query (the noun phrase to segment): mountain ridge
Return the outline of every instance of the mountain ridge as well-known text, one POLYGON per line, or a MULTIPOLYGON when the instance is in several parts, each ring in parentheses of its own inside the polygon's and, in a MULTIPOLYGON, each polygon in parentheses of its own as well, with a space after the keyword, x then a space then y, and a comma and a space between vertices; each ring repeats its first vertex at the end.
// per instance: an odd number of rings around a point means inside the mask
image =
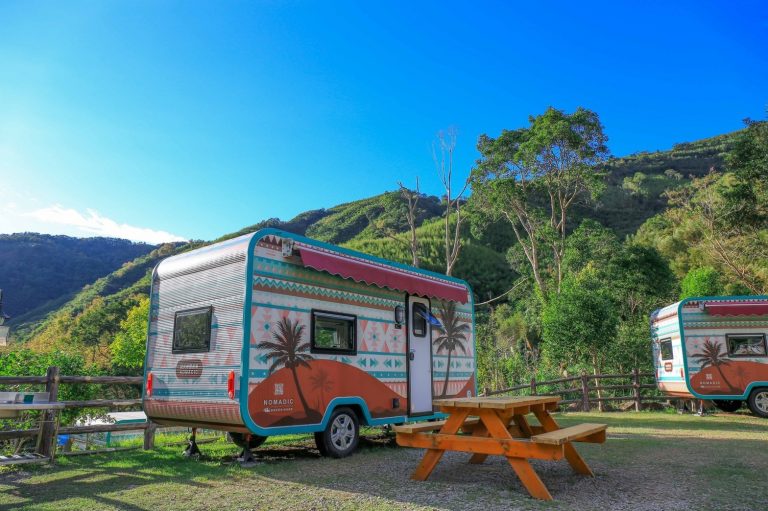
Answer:
MULTIPOLYGON (((596 204, 578 209, 575 214, 576 223, 585 218, 593 218, 623 236, 633 234, 645 221, 664 210, 667 204, 665 190, 684 185, 692 177, 699 177, 711 171, 721 172, 724 167, 724 154, 732 145, 739 131, 692 142, 677 144, 669 151, 642 152, 619 158, 611 158, 606 165, 606 190, 596 204)), ((405 263, 410 263, 410 254, 404 244, 394 240, 407 231, 404 215, 404 202, 398 191, 388 192, 323 209, 307 210, 286 221, 276 218, 267 219, 222 236, 210 242, 218 242, 267 227, 274 227, 405 263)), ((16 322, 16 339, 24 341, 37 337, 57 321, 75 320, 97 298, 107 303, 134 303, 137 297, 148 295, 149 273, 159 259, 204 245, 209 242, 196 241, 184 244, 169 244, 158 247, 85 287, 58 307, 38 311, 35 317, 16 322)), ((516 241, 502 223, 486 229, 476 236, 467 224, 463 230, 465 245, 455 275, 468 281, 483 300, 504 291, 515 275, 507 262, 506 252, 516 241)), ((422 194, 419 212, 419 233, 422 243, 422 268, 438 271, 444 268, 441 233, 443 223, 441 198, 422 194)))
POLYGON ((85 285, 118 269, 121 265, 154 250, 154 245, 132 242, 124 239, 101 237, 79 238, 62 235, 54 235, 25 232, 10 234, 0 234, 0 289, 5 290, 4 310, 13 317, 23 316, 38 308, 50 308, 52 304, 61 303, 64 297, 72 296, 85 285))

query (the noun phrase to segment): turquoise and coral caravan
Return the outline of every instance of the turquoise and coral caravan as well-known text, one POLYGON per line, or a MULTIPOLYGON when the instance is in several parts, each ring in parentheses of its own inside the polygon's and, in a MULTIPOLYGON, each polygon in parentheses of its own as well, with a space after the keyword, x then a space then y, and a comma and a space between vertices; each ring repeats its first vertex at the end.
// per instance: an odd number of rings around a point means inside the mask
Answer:
POLYGON ((707 297, 689 298, 655 311, 650 319, 653 344, 653 354, 658 388, 669 396, 710 400, 723 411, 735 411, 745 403, 755 415, 768 418, 768 348, 765 343, 768 332, 768 296, 747 296, 743 297, 707 297))
POLYGON ((434 417, 432 398, 476 395, 473 297, 470 287, 462 280, 381 259, 278 230, 266 229, 168 258, 158 265, 153 274, 145 372, 144 411, 155 423, 224 430, 245 450, 258 446, 267 436, 313 431, 321 453, 341 457, 355 450, 360 425, 384 425, 434 417))

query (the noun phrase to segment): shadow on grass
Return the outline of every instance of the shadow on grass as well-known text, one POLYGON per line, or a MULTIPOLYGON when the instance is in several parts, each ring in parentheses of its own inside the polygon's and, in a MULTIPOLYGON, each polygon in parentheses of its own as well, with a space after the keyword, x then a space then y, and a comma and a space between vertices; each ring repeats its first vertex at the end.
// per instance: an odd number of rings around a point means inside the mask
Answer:
MULTIPOLYGON (((15 471, 0 473, 0 511, 32 507, 44 504, 56 508, 56 503, 76 499, 88 501, 81 509, 101 509, 107 507, 135 511, 148 509, 108 496, 148 485, 157 486, 170 483, 184 487, 183 492, 205 494, 205 490, 232 476, 232 470, 241 471, 237 446, 222 443, 201 445, 202 455, 193 459, 181 457, 181 447, 165 447, 151 452, 133 451, 99 454, 66 459, 59 457, 55 466, 18 467, 15 471), (213 454, 206 454, 206 447, 212 447, 213 454)), ((254 452, 258 472, 267 473, 277 467, 287 468, 290 464, 323 459, 309 438, 295 442, 268 444, 254 452)), ((360 438, 359 448, 361 452, 377 449, 397 447, 391 435, 379 434, 360 438)), ((167 498, 172 499, 174 494, 169 493, 167 498)))
POLYGON ((93 503, 87 509, 100 509, 107 506, 134 511, 145 509, 107 496, 109 494, 149 484, 161 484, 165 482, 176 482, 184 478, 184 484, 199 489, 205 489, 207 484, 191 480, 192 476, 199 475, 199 470, 193 465, 174 464, 174 470, 166 475, 153 474, 132 467, 151 464, 152 453, 136 453, 118 468, 113 466, 107 455, 94 455, 101 459, 77 460, 72 463, 60 464, 53 467, 40 467, 23 477, 13 473, 0 474, 0 504, 3 504, 3 495, 11 497, 10 501, 19 503, 0 505, 0 509, 14 509, 28 507, 38 504, 50 504, 71 499, 87 499, 93 503), (56 476, 68 472, 74 472, 61 478, 56 476), (37 478, 43 478, 44 482, 39 482, 37 478), (11 488, 2 489, 6 485, 11 488))
POLYGON ((654 429, 659 430, 690 430, 736 432, 757 432, 761 430, 760 422, 765 422, 763 431, 768 431, 768 420, 737 414, 705 414, 704 416, 669 414, 652 415, 641 412, 611 412, 598 414, 555 414, 556 419, 564 425, 568 425, 586 421, 587 419, 606 424, 610 427, 654 429))
POLYGON ((556 501, 547 503, 530 498, 511 468, 502 457, 490 457, 482 465, 470 465, 468 453, 447 453, 427 481, 413 481, 409 477, 421 459, 424 450, 409 450, 415 455, 403 455, 406 450, 401 448, 386 459, 390 463, 388 473, 378 472, 371 458, 382 452, 361 452, 348 459, 335 461, 347 467, 337 470, 332 480, 318 478, 311 480, 293 470, 281 470, 265 475, 279 484, 286 482, 375 497, 399 503, 408 508, 418 505, 457 511, 472 509, 628 509, 645 510, 668 509, 764 509, 764 496, 759 492, 733 492, 733 487, 761 488, 764 473, 768 470, 768 458, 754 455, 764 450, 765 442, 760 440, 658 437, 636 434, 623 441, 610 441, 605 445, 576 443, 577 449, 595 472, 595 477, 585 477, 574 472, 565 460, 553 461, 532 460, 531 464, 556 501))
MULTIPOLYGON (((372 496, 395 507, 434 506, 450 510, 511 508, 524 509, 608 509, 617 507, 637 509, 706 509, 728 485, 754 487, 759 474, 768 473, 768 460, 754 455, 763 451, 765 442, 742 439, 712 440, 703 432, 698 438, 655 437, 651 434, 631 433, 621 440, 609 441, 604 445, 578 444, 578 449, 595 472, 595 479, 574 474, 566 462, 533 462, 534 467, 555 498, 555 503, 544 504, 529 498, 504 458, 492 457, 482 465, 467 465, 468 454, 448 452, 427 482, 409 480, 424 451, 396 447, 392 436, 382 434, 362 436, 358 453, 341 460, 322 458, 314 447, 311 437, 283 442, 271 442, 254 452, 259 464, 243 470, 235 460, 237 448, 224 442, 201 446, 204 454, 199 460, 182 459, 179 448, 162 448, 152 452, 117 453, 69 459, 52 468, 31 468, 27 474, 0 475, 0 510, 47 506, 56 509, 70 509, 74 502, 84 510, 114 508, 135 511, 157 508, 139 495, 129 493, 137 488, 163 502, 163 509, 251 509, 276 488, 287 488, 302 498, 323 495, 325 507, 336 507, 341 492, 360 498, 351 501, 352 506, 365 505, 372 496), (221 495, 222 487, 228 496, 220 505, 207 499, 221 495), (700 488, 693 496, 681 497, 681 488, 700 488), (174 500, 183 494, 195 496, 195 500, 183 503, 174 500)), ((676 418, 672 424, 665 424, 662 416, 644 418, 601 415, 602 421, 619 427, 678 428, 701 429, 707 418, 676 418)), ((761 505, 749 491, 730 495, 732 508, 755 509, 761 505)), ((767 431, 755 423, 739 426, 725 422, 714 429, 767 431)), ((558 417, 563 424, 593 420, 584 416, 558 417)), ((272 506, 286 508, 290 504, 279 501, 272 506)), ((309 499, 305 507, 314 507, 309 499)))

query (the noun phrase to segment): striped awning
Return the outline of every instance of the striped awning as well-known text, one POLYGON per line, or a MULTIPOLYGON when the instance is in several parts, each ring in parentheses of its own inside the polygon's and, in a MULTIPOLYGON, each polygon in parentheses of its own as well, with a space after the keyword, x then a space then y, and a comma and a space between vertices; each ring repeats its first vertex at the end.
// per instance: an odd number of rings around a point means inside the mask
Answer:
POLYGON ((704 309, 709 315, 724 316, 735 316, 768 315, 768 302, 704 302, 704 309))
POLYGON ((297 243, 302 263, 307 267, 326 272, 359 282, 408 293, 409 294, 463 303, 468 303, 468 298, 467 288, 459 282, 455 282, 408 269, 396 267, 383 263, 354 256, 312 245, 297 243))

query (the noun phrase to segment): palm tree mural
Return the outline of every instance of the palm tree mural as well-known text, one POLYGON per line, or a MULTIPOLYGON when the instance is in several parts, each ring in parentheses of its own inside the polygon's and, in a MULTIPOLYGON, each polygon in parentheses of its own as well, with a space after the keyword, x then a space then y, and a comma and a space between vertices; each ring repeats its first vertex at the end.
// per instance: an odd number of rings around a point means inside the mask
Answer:
POLYGON ((720 344, 709 339, 704 341, 701 353, 692 354, 692 358, 699 362, 701 369, 710 366, 717 369, 721 376, 724 382, 732 391, 736 390, 727 379, 722 371, 721 366, 725 366, 730 365, 731 361, 726 358, 724 353, 720 344))
POLYGON ((326 392, 330 392, 333 388, 333 383, 330 379, 328 374, 325 370, 321 369, 316 374, 310 377, 310 381, 312 382, 312 389, 319 392, 318 400, 319 398, 318 409, 322 409, 324 402, 324 397, 326 392))
POLYGON ((276 330, 273 334, 273 341, 264 341, 258 344, 256 348, 269 350, 266 354, 267 358, 273 360, 269 370, 270 374, 281 365, 291 371, 300 401, 308 417, 318 415, 318 412, 310 408, 301 389, 297 375, 296 367, 303 366, 310 368, 309 361, 314 359, 308 353, 310 349, 310 343, 301 341, 305 326, 284 317, 278 322, 276 330))
POLYGON ((452 352, 460 350, 465 354, 468 353, 464 344, 467 340, 467 334, 470 333, 470 327, 468 323, 460 321, 456 313, 456 303, 448 301, 440 304, 438 308, 442 325, 434 327, 440 335, 433 340, 433 343, 436 347, 438 353, 444 350, 448 352, 447 368, 441 397, 445 397, 447 392, 447 387, 449 379, 452 352))

